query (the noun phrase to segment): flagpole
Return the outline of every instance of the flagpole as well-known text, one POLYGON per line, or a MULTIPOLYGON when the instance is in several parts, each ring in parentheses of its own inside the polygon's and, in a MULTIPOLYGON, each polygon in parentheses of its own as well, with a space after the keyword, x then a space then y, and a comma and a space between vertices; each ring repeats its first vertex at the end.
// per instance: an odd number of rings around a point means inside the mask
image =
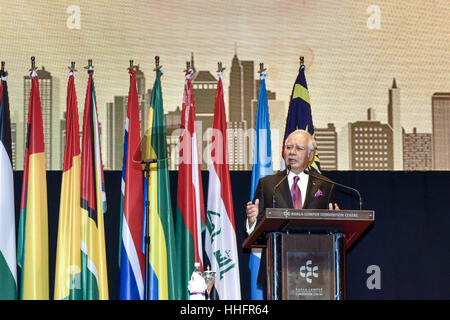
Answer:
POLYGON ((258 70, 258 74, 260 74, 265 71, 266 71, 266 68, 264 68, 264 63, 260 63, 260 69, 258 70))
MULTIPOLYGON (((148 185, 147 188, 147 195, 145 203, 146 215, 146 220, 145 237, 144 235, 145 243, 145 264, 144 287, 144 300, 148 300, 149 296, 149 285, 148 281, 149 273, 149 247, 150 243, 149 228, 150 218, 149 220, 150 210, 150 203, 148 195, 148 185)), ((151 162, 143 160, 143 164, 144 177, 148 184, 150 180, 150 166, 151 162)))
POLYGON ((35 56, 32 56, 31 59, 31 69, 29 71, 33 72, 34 71, 37 69, 36 66, 35 60, 35 56))
POLYGON ((0 70, 1 74, 0 75, 3 76, 7 76, 8 74, 7 70, 6 72, 5 69, 5 61, 1 61, 1 72, 0 70))
POLYGON ((71 72, 77 72, 76 68, 75 67, 75 61, 72 61, 71 64, 71 66, 68 66, 68 68, 70 71, 71 72))
MULTIPOLYGON (((150 246, 149 225, 150 221, 149 217, 150 213, 150 203, 148 195, 148 186, 147 189, 147 197, 145 202, 146 218, 145 237, 144 235, 145 247, 145 263, 144 286, 144 300, 149 300, 149 256, 150 246)), ((150 167, 151 163, 155 163, 157 159, 144 159, 140 162, 143 166, 144 177, 148 184, 150 181, 150 167)), ((129 59, 129 69, 134 69, 134 61, 129 59)))
POLYGON ((86 66, 83 68, 88 70, 88 75, 92 70, 93 72, 94 67, 92 61, 92 59, 88 59, 88 66, 86 66))
MULTIPOLYGON (((150 203, 148 195, 148 185, 147 190, 147 198, 145 202, 146 218, 146 224, 144 240, 145 240, 145 265, 144 286, 144 300, 148 300, 149 296, 149 264, 150 242, 149 228, 150 220, 150 203)), ((153 163, 157 163, 157 158, 151 158, 149 159, 144 159, 140 162, 143 165, 144 177, 148 184, 150 181, 150 165, 153 163)), ((159 56, 155 56, 155 68, 152 70, 156 71, 162 68, 159 63, 159 56)), ((134 68, 133 64, 133 60, 130 60, 130 68, 134 68)))

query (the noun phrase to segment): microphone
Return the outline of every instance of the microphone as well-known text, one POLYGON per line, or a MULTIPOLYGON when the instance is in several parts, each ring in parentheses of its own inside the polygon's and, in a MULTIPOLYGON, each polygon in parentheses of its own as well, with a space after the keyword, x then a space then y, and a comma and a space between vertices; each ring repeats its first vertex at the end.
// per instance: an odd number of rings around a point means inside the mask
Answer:
MULTIPOLYGON (((316 178, 325 182, 327 182, 344 188, 350 190, 354 192, 358 195, 359 199, 359 202, 360 210, 362 210, 362 198, 360 192, 354 188, 338 183, 335 182, 331 180, 322 178, 320 176, 316 175, 314 175, 314 178, 316 178)), ((310 174, 308 169, 306 169, 302 172, 309 175, 310 174)))
POLYGON ((147 164, 156 163, 161 160, 159 160, 155 158, 151 158, 149 159, 145 159, 138 161, 135 162, 142 164, 147 164))
POLYGON ((273 198, 272 200, 273 208, 275 208, 275 193, 276 189, 280 186, 283 181, 286 180, 290 172, 291 168, 290 164, 289 166, 288 164, 286 168, 287 171, 285 176, 274 186, 273 193, 273 198))

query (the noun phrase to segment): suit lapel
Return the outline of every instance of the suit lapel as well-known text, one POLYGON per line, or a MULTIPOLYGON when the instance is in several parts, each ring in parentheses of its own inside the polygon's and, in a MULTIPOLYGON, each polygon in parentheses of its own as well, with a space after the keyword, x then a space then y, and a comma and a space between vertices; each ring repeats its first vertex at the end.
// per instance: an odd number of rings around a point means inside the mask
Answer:
POLYGON ((306 198, 304 203, 303 208, 312 209, 328 209, 328 203, 329 187, 327 183, 322 181, 314 176, 314 173, 309 173, 309 179, 306 193, 306 198), (317 194, 319 190, 320 190, 320 194, 317 194))
POLYGON ((281 207, 286 208, 293 208, 293 204, 291 194, 289 188, 288 178, 280 186, 280 199, 282 200, 283 206, 281 207))
MULTIPOLYGON (((275 192, 275 195, 276 207, 281 208, 293 208, 293 204, 292 199, 290 193, 288 179, 285 179, 275 192)), ((277 177, 276 183, 278 183, 286 174, 286 170, 285 170, 281 172, 280 173, 277 177)))
POLYGON ((303 208, 308 208, 312 199, 316 189, 317 189, 317 182, 315 178, 311 175, 309 175, 308 183, 305 198, 306 196, 303 206, 303 208))

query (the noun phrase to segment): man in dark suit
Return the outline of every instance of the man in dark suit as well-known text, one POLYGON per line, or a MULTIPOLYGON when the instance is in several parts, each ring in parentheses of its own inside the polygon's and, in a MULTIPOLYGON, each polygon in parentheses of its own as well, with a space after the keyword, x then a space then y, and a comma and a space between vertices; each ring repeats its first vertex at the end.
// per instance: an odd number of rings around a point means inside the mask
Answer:
MULTIPOLYGON (((304 172, 313 161, 316 148, 316 143, 313 137, 307 132, 303 130, 296 130, 289 135, 285 142, 284 157, 286 168, 290 168, 290 170, 286 170, 261 178, 255 191, 253 202, 248 202, 246 207, 247 221, 247 233, 250 234, 260 220, 265 209, 273 207, 286 208, 309 209, 321 209, 340 210, 334 199, 335 194, 334 185, 331 181, 322 175, 309 171, 308 174, 304 172), (330 181, 329 183, 318 179, 317 177, 330 181), (283 182, 279 183, 284 178, 283 182)), ((266 270, 265 251, 263 251, 258 279, 258 284, 266 290, 266 270)))

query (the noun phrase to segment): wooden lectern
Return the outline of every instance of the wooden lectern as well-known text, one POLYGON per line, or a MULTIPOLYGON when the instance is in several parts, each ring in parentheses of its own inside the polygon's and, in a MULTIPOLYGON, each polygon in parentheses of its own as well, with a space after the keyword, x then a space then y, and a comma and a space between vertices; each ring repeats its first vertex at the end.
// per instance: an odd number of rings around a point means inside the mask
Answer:
POLYGON ((267 248, 267 299, 272 300, 300 300, 304 299, 327 300, 336 300, 345 299, 345 252, 360 236, 374 220, 375 211, 361 210, 340 210, 336 211, 319 209, 299 209, 268 208, 254 230, 243 243, 243 248, 267 248))

